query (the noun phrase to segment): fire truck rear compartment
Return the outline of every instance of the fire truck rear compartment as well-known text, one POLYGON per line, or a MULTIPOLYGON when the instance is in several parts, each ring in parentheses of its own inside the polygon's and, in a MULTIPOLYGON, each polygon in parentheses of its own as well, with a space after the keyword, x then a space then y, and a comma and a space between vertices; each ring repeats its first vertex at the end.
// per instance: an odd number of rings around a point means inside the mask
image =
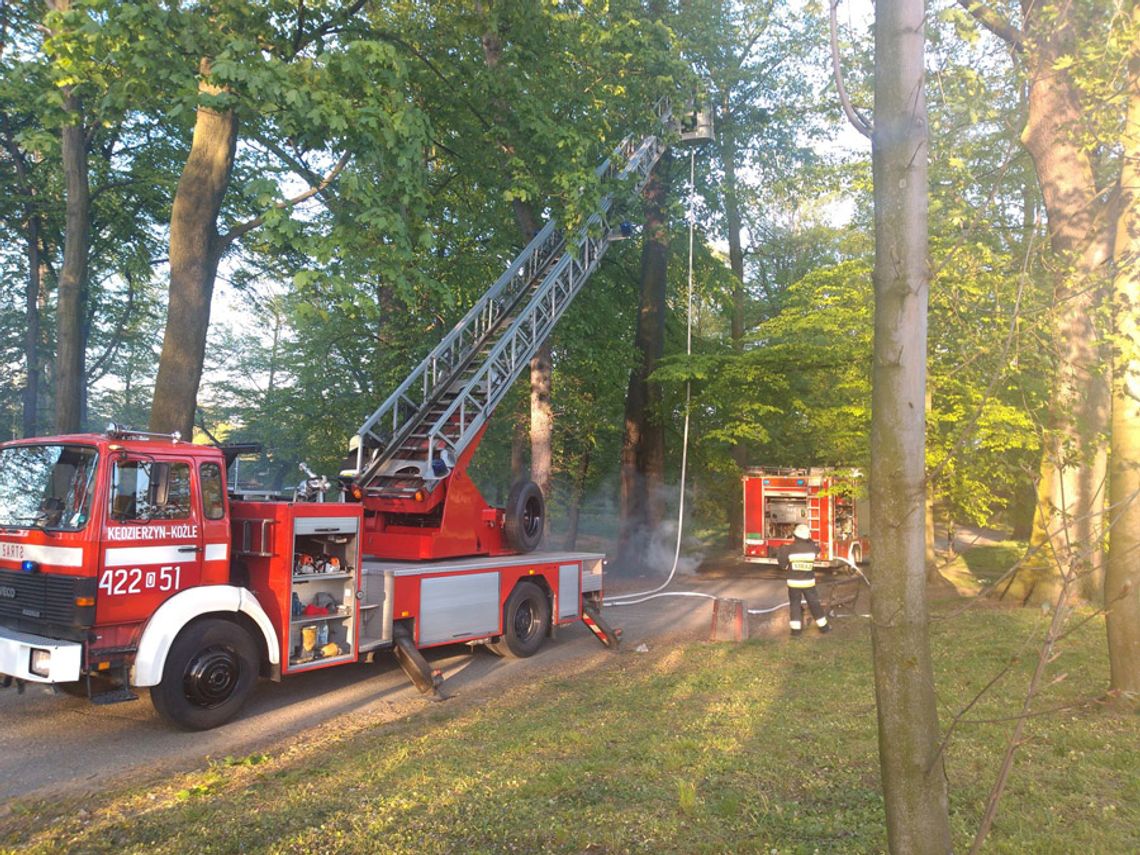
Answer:
POLYGON ((809 522, 808 502, 806 496, 782 496, 769 494, 765 507, 765 537, 769 539, 791 539, 796 525, 809 522))

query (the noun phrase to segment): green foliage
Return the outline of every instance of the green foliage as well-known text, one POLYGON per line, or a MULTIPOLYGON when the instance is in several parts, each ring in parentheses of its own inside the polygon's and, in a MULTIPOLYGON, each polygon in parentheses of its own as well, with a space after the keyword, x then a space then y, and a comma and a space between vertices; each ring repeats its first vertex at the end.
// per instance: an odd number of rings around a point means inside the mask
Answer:
MULTIPOLYGON (((241 139, 219 230, 255 224, 225 256, 200 410, 211 430, 269 444, 259 477, 289 485, 300 457, 330 474, 339 468, 349 434, 494 280, 522 245, 519 213, 556 217, 572 230, 604 193, 593 170, 624 134, 655 131, 649 106, 663 94, 682 100, 697 84, 717 114, 718 143, 696 151, 694 355, 685 359, 687 203, 673 207, 667 351, 655 379, 663 384, 668 471, 678 471, 686 382, 693 383, 690 480, 700 524, 735 518, 740 462, 859 466, 867 461, 870 331, 869 170, 864 152, 840 158, 819 143, 835 134, 838 112, 827 90, 825 8, 699 0, 658 21, 636 0, 579 4, 397 2, 353 8, 342 3, 226 0, 194 5, 80 0, 62 14, 37 4, 5 9, 13 46, 0 55, 1 221, 11 235, 25 235, 29 210, 42 215, 47 259, 42 354, 50 360, 54 272, 61 252, 63 185, 58 163, 64 87, 82 102, 93 187, 89 421, 144 421, 161 330, 166 222, 197 108, 237 110, 241 139), (732 276, 723 248, 732 227, 742 235, 743 282, 732 276), (347 152, 343 168, 328 187, 297 205, 289 200, 323 180, 347 152), (742 222, 730 224, 725 215, 729 174, 742 222), (30 178, 17 177, 12 151, 22 152, 30 178), (199 92, 202 73, 222 94, 199 92), (231 324, 230 306, 254 318, 231 324)), ((1033 469, 1044 384, 1039 206, 1030 163, 1018 145, 1017 68, 964 11, 947 8, 930 21, 932 228, 929 469, 939 503, 955 518, 983 521, 1022 493, 1033 469)), ((615 490, 636 298, 637 241, 619 244, 554 334, 555 522, 583 495, 606 507, 615 490)), ((1068 69, 1101 106, 1079 133, 1110 140, 1119 119, 1119 57, 1130 36, 1124 15, 1099 21, 1068 69)), ((15 239, 0 246, 0 312, 8 366, 19 365, 27 253, 15 239)), ((515 418, 526 394, 519 387, 488 434, 474 472, 492 497, 504 490, 515 418)), ((843 24, 845 79, 858 106, 868 109, 869 40, 843 24)), ((15 433, 23 374, 10 367, 0 380, 0 435, 15 433)), ((678 156, 673 186, 685 196, 688 160, 678 156)))
POLYGON ((88 419, 97 422, 111 415, 122 420, 132 412, 131 400, 151 371, 157 322, 154 259, 162 257, 160 223, 167 213, 172 164, 184 156, 184 148, 163 131, 157 111, 155 82, 160 78, 152 53, 167 43, 153 40, 162 30, 164 17, 146 18, 147 34, 129 30, 141 19, 135 7, 97 2, 79 2, 66 12, 48 12, 39 4, 30 4, 21 17, 6 6, 4 18, 12 33, 11 49, 0 56, 0 135, 3 139, 0 176, 14 204, 0 214, 14 239, 4 260, 6 298, 23 305, 28 296, 14 291, 27 289, 28 242, 37 231, 42 285, 36 298, 41 314, 41 427, 52 421, 42 402, 50 399, 52 373, 43 371, 52 354, 52 293, 63 250, 64 182, 60 166, 59 130, 78 114, 88 142, 87 168, 91 190, 91 238, 87 292, 87 382, 92 385, 88 419), (74 116, 62 109, 65 91, 76 99, 80 109, 74 116))
MULTIPOLYGON (((408 133, 409 122, 425 116, 432 140, 425 159, 399 155, 389 164, 378 159, 386 149, 361 141, 326 213, 268 223, 250 249, 274 257, 263 265, 292 283, 281 305, 285 324, 280 366, 284 412, 267 421, 298 434, 291 447, 306 450, 311 462, 338 463, 351 432, 486 289, 522 244, 509 202, 520 201, 558 217, 569 231, 593 210, 602 191, 593 170, 622 133, 650 127, 649 91, 670 91, 671 58, 666 30, 615 3, 604 18, 551 7, 505 3, 437 15, 415 3, 371 10, 357 47, 374 65, 382 59, 400 70, 411 111, 383 126, 408 133), (500 39, 501 53, 493 65, 484 51, 484 37, 500 39), (365 164, 377 175, 394 176, 392 181, 373 181, 365 164)), ((605 373, 606 409, 620 408, 622 362, 597 366, 599 355, 613 356, 603 325, 584 320, 594 297, 585 296, 556 334, 557 406, 567 421, 566 451, 559 455, 558 474, 577 471, 580 456, 595 443, 597 373, 605 373)), ((493 493, 502 483, 510 430, 492 430, 474 473, 493 493)), ((361 103, 376 103, 367 93, 385 82, 372 68, 363 66, 363 77, 340 80, 345 92, 362 91, 361 103)), ((630 310, 611 300, 601 310, 621 324, 630 310)), ((237 420, 253 427, 266 421, 249 410, 237 420)), ((589 294, 611 294, 614 286, 592 282, 589 294)), ((614 433, 609 430, 607 455, 612 460, 614 433)), ((361 121, 349 124, 359 134, 361 121)))
POLYGON ((954 518, 982 525, 1007 506, 1028 481, 1041 453, 1036 419, 1043 410, 1048 366, 1043 360, 1042 331, 1022 319, 1040 316, 1045 294, 1025 276, 1009 276, 1009 262, 990 247, 978 241, 967 248, 958 243, 948 248, 944 263, 932 289, 930 322, 929 383, 932 407, 927 426, 928 463, 934 495, 954 518))

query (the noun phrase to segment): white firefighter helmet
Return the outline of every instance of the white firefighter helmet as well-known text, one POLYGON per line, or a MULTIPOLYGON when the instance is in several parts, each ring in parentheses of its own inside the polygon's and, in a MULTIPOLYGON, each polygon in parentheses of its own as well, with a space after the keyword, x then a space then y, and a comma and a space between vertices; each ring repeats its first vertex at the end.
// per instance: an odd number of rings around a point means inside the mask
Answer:
POLYGON ((810 530, 807 524, 800 523, 794 529, 793 534, 795 538, 806 540, 810 540, 810 530))

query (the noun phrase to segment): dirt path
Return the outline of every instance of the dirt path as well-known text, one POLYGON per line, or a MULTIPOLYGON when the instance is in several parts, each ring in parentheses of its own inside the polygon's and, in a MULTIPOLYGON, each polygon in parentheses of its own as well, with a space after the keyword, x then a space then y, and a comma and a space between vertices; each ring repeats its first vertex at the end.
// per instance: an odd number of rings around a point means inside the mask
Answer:
MULTIPOLYGON (((244 756, 299 740, 321 739, 360 726, 372 726, 416 713, 430 703, 417 694, 389 655, 382 655, 374 662, 328 669, 273 683, 262 681, 240 717, 224 726, 201 734, 176 731, 159 719, 142 689, 139 700, 102 707, 40 687, 29 687, 22 696, 12 689, 0 693, 0 714, 6 725, 0 732, 0 793, 0 817, 16 798, 45 796, 55 792, 81 793, 104 789, 111 781, 128 779, 134 782, 156 779, 205 766, 212 759, 244 756)), ((481 649, 454 646, 433 650, 428 657, 444 674, 452 705, 475 703, 542 675, 572 675, 614 656, 634 656, 641 645, 649 647, 710 636, 713 597, 735 597, 754 609, 779 604, 785 597, 783 581, 744 570, 739 574, 725 573, 679 578, 668 590, 705 594, 709 597, 659 597, 635 606, 605 608, 605 618, 623 629, 623 647, 616 653, 604 649, 581 623, 562 628, 532 659, 504 661, 481 649)), ((639 583, 633 580, 613 586, 628 593, 639 583)))

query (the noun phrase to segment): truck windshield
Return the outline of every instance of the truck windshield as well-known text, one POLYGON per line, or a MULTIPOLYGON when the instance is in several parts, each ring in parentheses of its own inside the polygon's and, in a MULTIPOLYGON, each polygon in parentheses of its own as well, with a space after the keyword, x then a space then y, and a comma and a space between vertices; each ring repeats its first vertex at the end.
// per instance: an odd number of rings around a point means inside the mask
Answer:
POLYGON ((49 530, 74 531, 84 528, 90 516, 98 457, 95 448, 75 445, 45 444, 9 446, 0 450, 0 526, 49 530))

